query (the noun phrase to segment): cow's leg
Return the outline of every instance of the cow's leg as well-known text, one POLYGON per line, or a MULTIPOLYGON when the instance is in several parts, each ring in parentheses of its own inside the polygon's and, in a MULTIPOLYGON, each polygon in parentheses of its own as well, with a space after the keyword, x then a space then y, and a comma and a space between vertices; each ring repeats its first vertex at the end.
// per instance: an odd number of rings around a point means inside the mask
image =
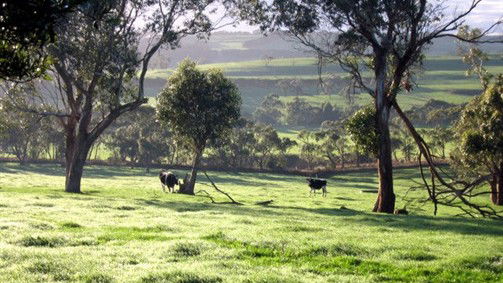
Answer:
POLYGON ((326 190, 326 186, 324 186, 322 187, 323 197, 326 197, 327 191, 326 190))
POLYGON ((161 184, 163 192, 166 192, 165 187, 165 186, 162 182, 161 184))

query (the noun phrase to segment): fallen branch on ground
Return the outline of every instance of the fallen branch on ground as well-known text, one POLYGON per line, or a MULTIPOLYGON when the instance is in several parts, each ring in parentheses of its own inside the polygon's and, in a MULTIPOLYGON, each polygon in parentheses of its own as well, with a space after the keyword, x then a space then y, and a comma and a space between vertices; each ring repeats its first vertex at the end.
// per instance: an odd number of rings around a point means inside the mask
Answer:
POLYGON ((203 171, 203 172, 214 188, 214 189, 220 193, 224 194, 226 196, 230 199, 232 204, 241 205, 243 204, 241 203, 236 201, 227 193, 219 189, 213 181, 208 175, 206 171, 203 171))
POLYGON ((203 190, 198 190, 200 191, 196 192, 196 194, 201 193, 205 193, 205 194, 201 196, 205 197, 210 198, 210 199, 212 203, 216 203, 214 199, 207 191, 203 190))

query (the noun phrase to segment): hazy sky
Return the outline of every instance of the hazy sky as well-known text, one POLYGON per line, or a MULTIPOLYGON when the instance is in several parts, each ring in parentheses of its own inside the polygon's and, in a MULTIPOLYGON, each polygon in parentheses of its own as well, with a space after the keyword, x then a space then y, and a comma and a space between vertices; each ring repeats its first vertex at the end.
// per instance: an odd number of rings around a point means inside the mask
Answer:
MULTIPOLYGON (((466 19, 466 23, 474 27, 484 28, 488 27, 499 19, 503 19, 503 0, 483 0, 471 14, 466 19)), ((449 8, 446 15, 452 15, 457 14, 463 11, 471 4, 472 0, 445 0, 445 2, 449 8)), ((246 31, 250 32, 258 28, 244 24, 240 24, 236 27, 229 26, 222 29, 228 31, 246 31)), ((494 30, 494 33, 503 34, 503 26, 500 26, 494 30)))

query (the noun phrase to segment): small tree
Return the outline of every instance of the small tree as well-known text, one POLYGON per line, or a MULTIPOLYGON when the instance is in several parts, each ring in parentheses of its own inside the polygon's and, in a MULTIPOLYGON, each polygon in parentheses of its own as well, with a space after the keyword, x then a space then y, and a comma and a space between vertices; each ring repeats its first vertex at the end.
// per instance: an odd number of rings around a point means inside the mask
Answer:
POLYGON ((268 94, 261 103, 261 105, 257 108, 253 114, 255 121, 266 124, 275 125, 279 124, 282 116, 281 110, 285 107, 284 103, 280 100, 278 95, 274 94, 268 94))
POLYGON ((312 106, 304 99, 296 97, 291 101, 286 103, 285 116, 284 115, 285 121, 288 125, 301 126, 305 126, 311 124, 314 110, 312 106))
POLYGON ((345 125, 347 131, 350 137, 355 144, 358 149, 359 149, 359 153, 370 154, 373 156, 377 156, 378 145, 379 141, 378 138, 378 134, 375 121, 375 110, 370 106, 368 106, 358 111, 352 116, 346 120, 345 125))
POLYGON ((447 128, 439 127, 437 127, 431 131, 430 135, 432 140, 431 144, 440 150, 441 156, 444 160, 446 156, 445 151, 447 143, 451 142, 453 140, 454 134, 451 129, 447 128))
POLYGON ((182 193, 189 194, 194 194, 194 187, 203 152, 209 140, 217 138, 230 130, 239 117, 241 100, 236 85, 223 76, 222 71, 214 69, 207 72, 200 71, 196 67, 196 63, 187 59, 180 63, 177 69, 168 80, 168 86, 159 94, 157 107, 158 118, 169 126, 174 134, 179 136, 191 149, 194 154, 190 178, 182 193))
POLYGON ((493 85, 490 85, 484 93, 469 103, 463 112, 461 117, 456 126, 456 131, 461 140, 460 146, 461 156, 460 160, 465 167, 477 172, 481 175, 490 175, 489 182, 491 189, 491 199, 494 204, 499 205, 503 205, 503 75, 500 74, 493 85))
POLYGON ((307 130, 302 130, 298 133, 297 137, 300 142, 300 158, 306 161, 309 169, 313 169, 313 166, 319 152, 319 146, 316 139, 315 133, 307 130))

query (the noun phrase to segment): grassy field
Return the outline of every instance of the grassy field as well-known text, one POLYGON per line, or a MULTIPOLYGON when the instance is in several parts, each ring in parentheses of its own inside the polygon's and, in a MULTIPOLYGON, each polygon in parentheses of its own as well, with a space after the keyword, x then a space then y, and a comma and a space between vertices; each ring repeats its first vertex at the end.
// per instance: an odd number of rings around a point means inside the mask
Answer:
MULTIPOLYGON (((306 95, 300 95, 314 105, 320 105, 325 102, 329 102, 343 108, 347 104, 342 95, 337 95, 338 89, 331 95, 319 95, 315 83, 318 78, 316 63, 314 58, 289 58, 285 59, 275 59, 267 63, 263 60, 199 65, 201 69, 219 68, 223 70, 228 77, 237 80, 243 99, 243 111, 251 113, 258 106, 263 98, 270 93, 280 94, 285 102, 292 99, 297 95, 291 94, 284 94, 282 90, 272 82, 296 79, 304 80, 303 91, 306 95)), ((424 73, 419 76, 417 88, 410 94, 403 94, 398 97, 403 109, 408 109, 413 106, 420 106, 430 99, 436 99, 458 104, 469 101, 474 95, 480 92, 480 83, 474 78, 469 78, 465 76, 467 65, 463 63, 459 57, 453 56, 428 57, 424 65, 424 73)), ((487 70, 493 73, 503 73, 503 63, 499 58, 493 57, 487 64, 487 70)), ((172 70, 149 70, 148 79, 166 79, 172 70)), ((324 69, 324 75, 333 74, 346 76, 337 65, 326 65, 324 69)), ((356 96, 356 102, 361 105, 369 103, 371 99, 367 93, 356 96)), ((152 89, 150 95, 155 95, 157 91, 152 89)))
MULTIPOLYGON (((441 216, 433 217, 429 206, 423 210, 410 208, 412 216, 381 215, 369 213, 376 194, 362 193, 363 189, 376 188, 376 178, 373 172, 346 173, 329 178, 328 197, 310 196, 302 176, 241 173, 210 173, 216 183, 245 205, 213 204, 205 197, 162 193, 155 173, 146 174, 140 169, 105 167, 90 167, 86 169, 83 184, 83 194, 75 195, 63 193, 63 168, 51 165, 42 165, 22 167, 12 164, 0 164, 0 282, 21 281, 142 282, 377 282, 388 281, 423 282, 501 282, 503 278, 503 229, 500 222, 480 219, 454 218, 455 210, 440 208, 441 216), (257 206, 255 201, 275 200, 269 207, 257 206)), ((404 206, 404 192, 418 176, 415 169, 396 170, 397 207, 404 206)), ((201 176, 198 188, 210 192, 220 202, 225 201, 210 188, 201 176)))

